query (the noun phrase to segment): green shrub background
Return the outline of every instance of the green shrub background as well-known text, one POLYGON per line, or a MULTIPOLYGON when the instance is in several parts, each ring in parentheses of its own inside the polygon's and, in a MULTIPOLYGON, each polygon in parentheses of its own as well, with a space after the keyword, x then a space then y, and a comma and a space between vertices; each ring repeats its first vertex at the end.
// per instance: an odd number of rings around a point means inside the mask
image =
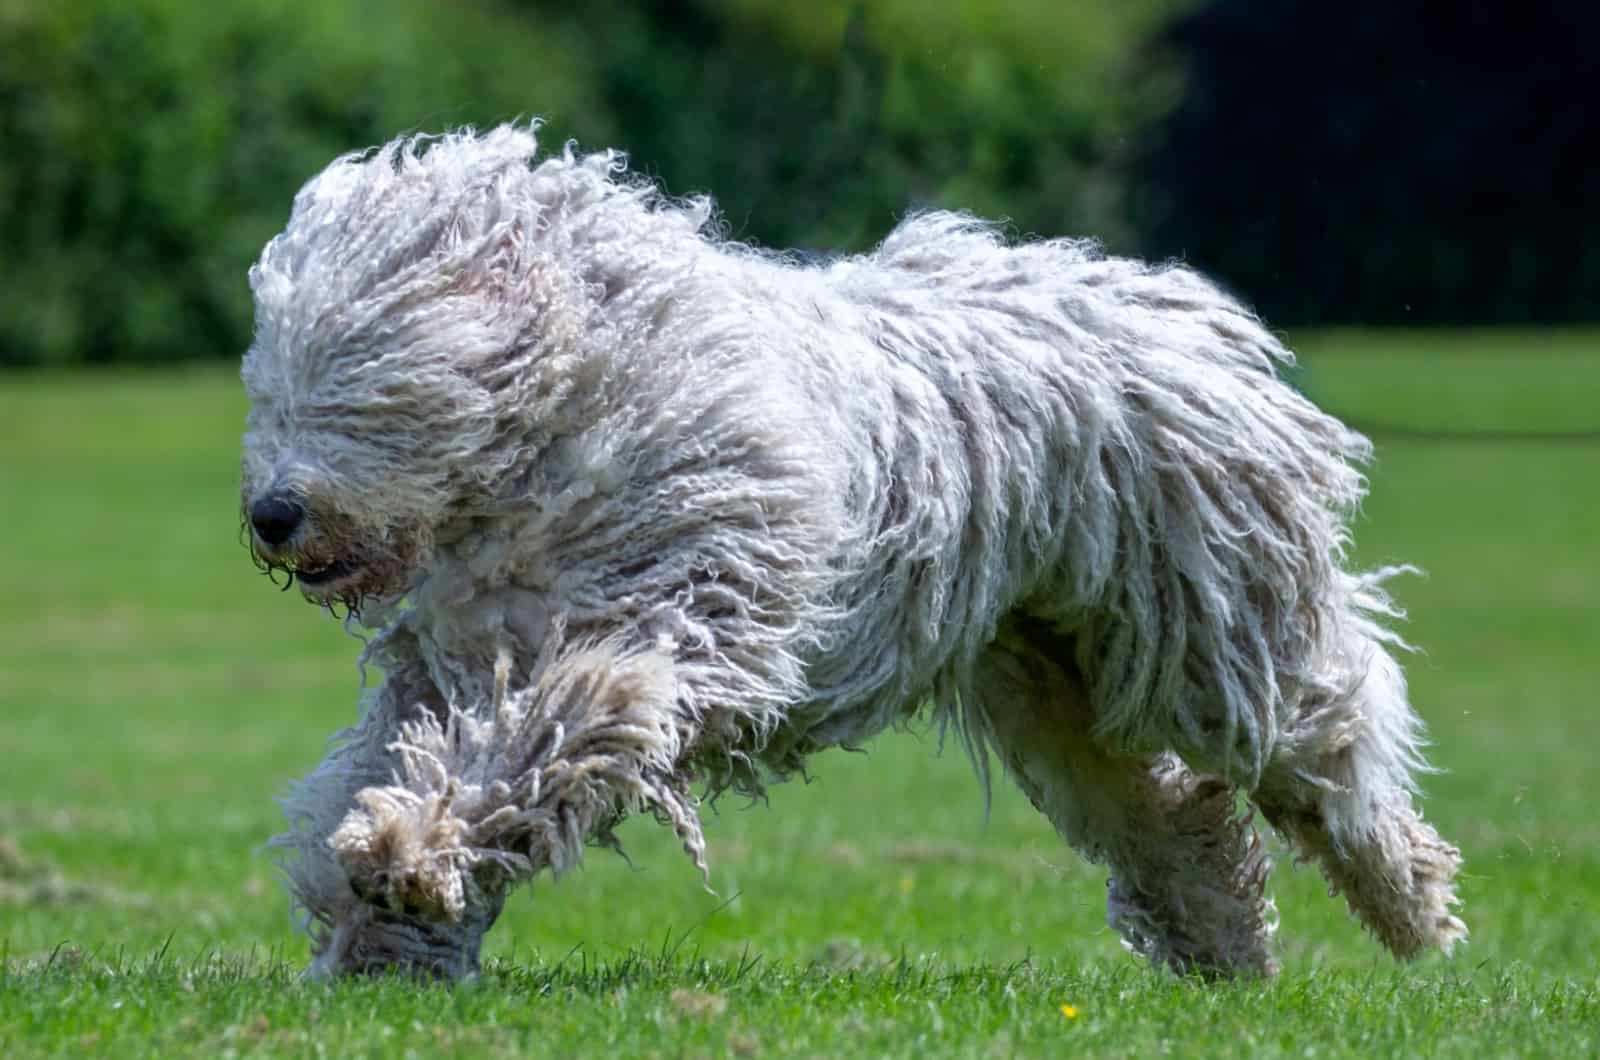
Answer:
POLYGON ((815 0, 585 0, 225 0, 0 0, 0 366, 237 357, 249 341, 248 265, 285 219, 296 187, 335 156, 411 131, 542 116, 545 145, 619 146, 673 194, 713 193, 731 237, 819 253, 868 247, 908 210, 939 205, 1006 220, 1017 234, 1093 235, 1114 252, 1185 257, 1228 282, 1276 323, 1580 320, 1600 316, 1600 265, 1592 211, 1579 210, 1596 135, 1568 75, 1584 66, 1585 25, 1600 33, 1600 10, 1533 0, 1508 13, 1476 0, 1444 11, 1351 0, 1333 9, 1305 0, 1263 6, 1248 0, 815 0), (1541 45, 1538 64, 1518 57, 1541 45))
POLYGON ((934 5, 898 0, 867 6, 751 0, 667 8, 602 0, 587 4, 330 0, 324 2, 149 0, 0 0, 0 197, 6 278, 0 286, 0 363, 155 361, 239 355, 250 336, 246 267, 285 219, 295 188, 336 155, 408 131, 544 116, 546 145, 621 146, 674 193, 714 192, 731 234, 767 244, 832 249, 865 247, 909 207, 936 203, 1013 217, 1024 230, 1118 233, 1117 193, 1102 171, 1138 107, 1112 86, 1127 48, 1172 4, 1146 0, 1063 18, 1044 0, 934 5))

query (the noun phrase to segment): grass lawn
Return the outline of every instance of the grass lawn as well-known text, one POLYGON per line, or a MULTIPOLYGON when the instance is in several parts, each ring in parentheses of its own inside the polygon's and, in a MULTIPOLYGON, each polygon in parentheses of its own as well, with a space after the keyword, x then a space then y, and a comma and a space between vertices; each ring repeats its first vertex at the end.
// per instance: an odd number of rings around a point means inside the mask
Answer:
POLYGON ((638 820, 621 830, 634 864, 597 850, 583 870, 517 893, 490 939, 484 980, 456 989, 380 981, 319 985, 296 981, 306 954, 261 843, 280 827, 273 795, 317 760, 326 737, 354 717, 354 644, 331 620, 257 576, 237 542, 236 458, 243 403, 230 371, 0 379, 0 1056, 329 1055, 759 1056, 1342 1055, 1574 1056, 1600 1053, 1600 820, 1593 801, 1600 678, 1600 439, 1575 433, 1600 430, 1600 334, 1521 332, 1488 334, 1371 333, 1306 336, 1302 385, 1344 416, 1412 431, 1382 434, 1358 541, 1363 563, 1410 560, 1429 572, 1395 587, 1411 613, 1413 693, 1436 743, 1425 811, 1467 857, 1462 889, 1472 940, 1455 957, 1397 967, 1332 900, 1313 871, 1281 861, 1273 880, 1285 973, 1270 985, 1185 983, 1133 963, 1103 923, 1104 876, 1072 855, 1016 792, 998 782, 990 818, 968 763, 929 733, 894 734, 859 754, 834 752, 815 760, 811 783, 777 787, 768 806, 725 800, 707 820, 716 895, 708 894, 666 830, 638 820))

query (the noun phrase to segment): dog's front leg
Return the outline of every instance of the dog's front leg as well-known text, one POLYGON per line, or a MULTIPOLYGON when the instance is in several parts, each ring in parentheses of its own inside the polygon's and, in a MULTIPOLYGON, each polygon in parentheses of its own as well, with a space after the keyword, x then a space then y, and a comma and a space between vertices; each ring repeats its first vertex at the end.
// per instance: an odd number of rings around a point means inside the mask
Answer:
MULTIPOLYGON (((496 918, 508 887, 548 867, 558 872, 578 862, 585 842, 609 837, 611 827, 626 814, 648 809, 669 822, 704 872, 704 844, 680 758, 692 739, 692 724, 680 710, 673 660, 654 650, 629 649, 619 640, 589 640, 552 648, 533 676, 522 678, 508 653, 500 656, 488 702, 405 709, 382 696, 347 749, 362 765, 332 772, 358 774, 366 783, 343 783, 318 796, 346 811, 322 842, 332 866, 327 872, 348 895, 327 922, 316 967, 334 973, 400 966, 456 978, 476 971, 481 939, 496 918), (394 710, 386 728, 379 710, 394 710)), ((323 866, 323 850, 303 853, 302 860, 323 866)))
POLYGON ((369 700, 358 725, 342 734, 322 763, 283 799, 291 827, 273 843, 288 853, 283 866, 294 900, 314 941, 313 976, 394 970, 455 979, 477 973, 482 939, 498 915, 504 899, 504 874, 492 865, 477 873, 470 863, 457 875, 453 865, 438 866, 430 857, 449 850, 448 836, 437 832, 447 819, 421 805, 409 807, 418 813, 384 814, 386 792, 391 803, 407 764, 401 748, 407 728, 446 715, 445 702, 419 665, 397 665, 369 700), (447 908, 424 885, 428 868, 443 869, 456 886, 455 902, 447 908), (366 842, 349 837, 350 828, 366 828, 366 842), (380 818, 390 827, 368 828, 380 818))

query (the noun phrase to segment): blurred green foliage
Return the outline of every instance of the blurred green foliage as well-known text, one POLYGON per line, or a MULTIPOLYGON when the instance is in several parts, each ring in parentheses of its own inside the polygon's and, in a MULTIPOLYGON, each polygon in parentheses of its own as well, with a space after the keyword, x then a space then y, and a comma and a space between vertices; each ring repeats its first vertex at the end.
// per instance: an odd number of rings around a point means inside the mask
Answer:
POLYGON ((868 245, 909 208, 937 203, 1012 218, 1020 230, 1125 236, 1110 160, 1141 115, 1140 98, 1116 88, 1128 50, 1174 6, 1174 0, 1059 6, 1046 0, 795 4, 782 0, 658 4, 600 0, 580 5, 539 0, 324 0, 315 4, 282 0, 0 0, 0 261, 0 364, 139 361, 238 356, 250 338, 246 267, 285 219, 296 187, 336 155, 408 131, 546 115, 548 148, 573 135, 586 147, 620 146, 674 194, 708 191, 718 196, 731 235, 771 245, 840 250, 868 245))
POLYGON ((733 235, 772 245, 822 250, 863 248, 879 238, 907 209, 936 205, 1009 219, 1019 231, 1054 234, 1092 232, 1114 244, 1130 245, 1113 170, 1132 133, 1165 102, 1154 80, 1142 91, 1126 74, 1135 48, 1179 5, 1175 0, 1133 0, 1113 5, 1036 0, 965 0, 947 3, 900 0, 798 4, 777 0, 736 0, 668 8, 611 0, 607 25, 632 17, 641 29, 613 38, 619 45, 596 57, 607 101, 637 159, 664 177, 673 192, 714 189, 733 235))
POLYGON ((1514 9, 1485 0, 1454 6, 1308 0, 812 0, 225 0, 0 0, 0 365, 237 357, 250 338, 246 268, 285 219, 296 187, 337 155, 409 132, 543 116, 545 146, 619 147, 672 194, 713 193, 730 237, 817 253, 868 247, 910 209, 939 206, 1007 220, 1017 234, 1094 235, 1112 251, 1185 259, 1222 278, 1279 325, 1318 321, 1464 322, 1590 320, 1600 313, 1600 265, 1587 177, 1597 135, 1583 104, 1599 90, 1585 49, 1600 8, 1532 0, 1514 9))
POLYGON ((0 286, 0 362, 155 360, 238 355, 248 340, 251 314, 244 273, 264 242, 284 223, 295 188, 337 154, 375 142, 403 129, 442 126, 485 115, 514 117, 537 105, 568 112, 581 106, 585 85, 577 58, 529 22, 470 3, 444 5, 421 1, 296 3, 291 0, 73 0, 51 3, 0 1, 0 203, 6 279, 0 286))

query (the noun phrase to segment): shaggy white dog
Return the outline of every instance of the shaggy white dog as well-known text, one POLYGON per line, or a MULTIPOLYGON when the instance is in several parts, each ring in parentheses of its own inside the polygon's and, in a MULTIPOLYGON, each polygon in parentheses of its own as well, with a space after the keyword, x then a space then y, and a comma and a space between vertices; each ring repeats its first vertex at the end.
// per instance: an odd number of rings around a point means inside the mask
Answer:
POLYGON ((311 600, 346 603, 371 634, 361 660, 383 671, 358 723, 289 797, 288 873, 323 972, 402 968, 469 975, 509 887, 548 867, 560 872, 627 814, 648 810, 674 829, 703 873, 707 866, 692 788, 754 792, 817 753, 928 712, 957 730, 985 775, 990 752, 1073 847, 1110 868, 1109 917, 1131 949, 1180 971, 1271 973, 1274 915, 1263 889, 1269 865, 1236 790, 1321 868, 1369 928, 1398 956, 1451 946, 1466 930, 1450 911, 1458 855, 1413 809, 1420 726, 1407 704, 1380 573, 1345 570, 1346 519, 1361 497, 1368 444, 1279 380, 1291 354, 1244 308, 1193 271, 1105 257, 1083 241, 1007 243, 989 225, 946 213, 909 218, 874 253, 813 266, 719 240, 707 201, 671 202, 625 174, 617 154, 536 158, 532 129, 508 127, 391 144, 337 160, 307 185, 251 275, 258 329, 242 371, 252 405, 244 449, 244 508, 258 560, 294 576, 311 600))

